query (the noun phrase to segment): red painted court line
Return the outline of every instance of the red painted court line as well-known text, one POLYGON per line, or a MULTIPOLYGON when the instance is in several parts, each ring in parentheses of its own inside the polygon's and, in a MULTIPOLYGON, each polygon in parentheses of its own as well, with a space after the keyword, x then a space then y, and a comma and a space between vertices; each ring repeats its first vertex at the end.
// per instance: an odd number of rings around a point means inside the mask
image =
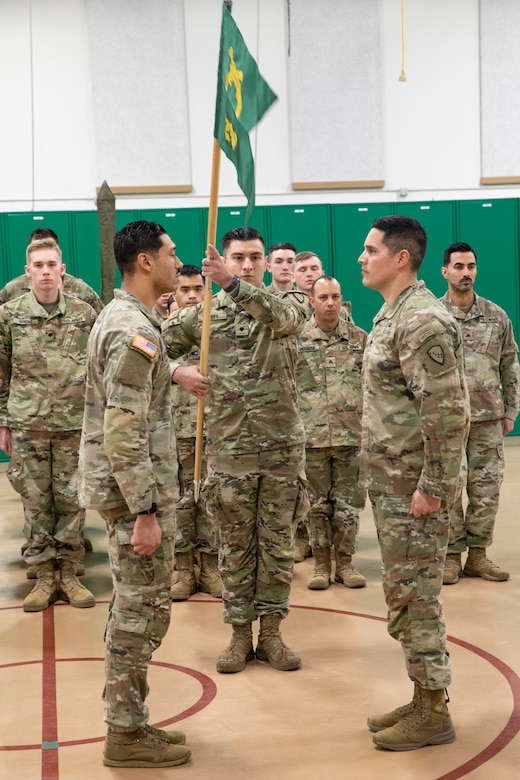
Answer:
POLYGON ((42 628, 42 743, 41 780, 58 780, 59 776, 58 744, 57 711, 56 668, 54 612, 54 607, 52 605, 41 614, 43 619, 42 628))
MULTIPOLYGON (((459 780, 475 769, 479 768, 496 756, 513 740, 520 731, 520 678, 515 671, 500 659, 475 645, 458 638, 448 635, 448 641, 458 645, 482 658, 503 675, 510 687, 513 698, 513 707, 512 712, 505 726, 494 740, 476 755, 461 765, 446 773, 436 778, 436 780, 459 780)), ((387 618, 333 608, 324 608, 312 606, 291 604, 291 608, 314 611, 320 611, 341 614, 387 622, 387 618)))

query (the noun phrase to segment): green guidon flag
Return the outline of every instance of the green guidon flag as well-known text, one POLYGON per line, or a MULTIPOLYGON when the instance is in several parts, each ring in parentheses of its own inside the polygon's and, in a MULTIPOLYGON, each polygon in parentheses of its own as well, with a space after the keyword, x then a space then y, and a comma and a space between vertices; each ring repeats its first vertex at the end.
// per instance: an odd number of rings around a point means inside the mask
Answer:
POLYGON ((248 50, 242 36, 231 15, 231 3, 224 3, 223 7, 220 46, 214 136, 222 150, 234 165, 237 171, 238 183, 247 200, 247 206, 244 224, 247 225, 255 204, 255 182, 254 165, 249 136, 249 132, 260 120, 277 97, 259 73, 258 66, 248 50))

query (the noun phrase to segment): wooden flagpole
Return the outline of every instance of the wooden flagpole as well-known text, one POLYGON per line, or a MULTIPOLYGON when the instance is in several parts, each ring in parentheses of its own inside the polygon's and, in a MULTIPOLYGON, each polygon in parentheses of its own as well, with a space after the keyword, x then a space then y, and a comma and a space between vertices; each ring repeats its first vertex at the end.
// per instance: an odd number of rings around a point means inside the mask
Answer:
MULTIPOLYGON (((216 137, 213 144, 213 150, 209 208, 208 218, 207 245, 216 246, 216 238, 218 207, 218 199, 221 151, 216 137)), ((209 344, 210 332, 212 296, 212 280, 205 277, 204 288, 202 329, 201 336, 199 372, 206 377, 208 371, 209 344)), ((194 476, 194 498, 196 503, 199 496, 202 467, 205 397, 198 398, 197 413, 194 476)))

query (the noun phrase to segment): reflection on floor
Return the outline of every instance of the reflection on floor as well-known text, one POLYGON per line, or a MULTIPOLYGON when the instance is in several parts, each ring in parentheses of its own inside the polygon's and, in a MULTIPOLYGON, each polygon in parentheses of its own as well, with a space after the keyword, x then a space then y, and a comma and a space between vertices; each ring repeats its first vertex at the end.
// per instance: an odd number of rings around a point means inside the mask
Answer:
MULTIPOLYGON (((174 724, 186 731, 193 755, 190 763, 173 771, 188 780, 339 780, 347 777, 368 780, 490 780, 512 780, 520 775, 520 573, 518 523, 520 445, 506 447, 506 476, 491 557, 513 573, 509 583, 492 583, 468 578, 443 590, 453 668, 450 709, 457 732, 455 743, 401 754, 376 750, 366 727, 366 715, 407 702, 411 694, 400 647, 385 633, 385 608, 380 583, 378 547, 369 508, 363 512, 356 565, 367 578, 367 588, 351 591, 338 584, 325 591, 309 591, 305 585, 313 564, 310 559, 296 565, 291 598, 292 612, 283 625, 284 638, 304 659, 301 671, 282 673, 254 660, 241 674, 220 676, 215 669, 216 656, 227 644, 230 631, 222 622, 221 603, 201 594, 174 605, 172 627, 151 668, 149 705, 153 724, 174 724)), ((81 611, 60 602, 42 613, 24 614, 20 604, 30 588, 20 556, 23 520, 19 500, 2 472, 0 476, 0 509, 2 520, 2 542, 0 550, 0 608, 2 613, 0 648, 0 777, 13 780, 72 780, 116 778, 171 777, 171 770, 114 770, 102 766, 103 631, 111 589, 103 526, 96 513, 88 513, 87 528, 94 545, 83 581, 97 596, 95 608, 81 611)))

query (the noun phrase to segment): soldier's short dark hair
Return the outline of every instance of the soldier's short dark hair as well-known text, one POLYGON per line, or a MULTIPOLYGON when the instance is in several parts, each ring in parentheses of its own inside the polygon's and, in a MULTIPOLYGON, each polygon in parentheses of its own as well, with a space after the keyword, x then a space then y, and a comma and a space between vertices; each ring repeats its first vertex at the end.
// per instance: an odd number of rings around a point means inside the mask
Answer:
POLYGON ((296 254, 297 251, 295 246, 291 243, 287 242, 283 242, 272 245, 268 250, 268 254, 269 258, 270 258, 273 252, 281 250, 288 250, 292 251, 296 254))
POLYGON ((179 276, 185 276, 190 277, 200 275, 202 275, 202 270, 200 267, 193 265, 183 265, 178 272, 179 276))
POLYGON ((232 241, 241 241, 260 240, 264 247, 264 253, 265 251, 265 242, 259 231, 254 228, 248 226, 244 226, 232 230, 225 233, 221 240, 221 245, 222 253, 224 254, 232 241))
POLYGON ((147 252, 153 254, 157 253, 163 245, 162 236, 168 232, 158 223, 140 220, 128 224, 116 233, 114 239, 114 248, 115 258, 122 277, 133 274, 137 257, 140 253, 147 252))
POLYGON ((403 215, 389 215, 375 219, 370 227, 381 230, 384 234, 382 241, 388 248, 392 255, 397 254, 400 250, 405 249, 409 252, 410 256, 411 266, 412 270, 418 270, 426 252, 427 239, 424 228, 416 219, 403 215))
POLYGON ((49 228, 36 228, 30 233, 29 238, 29 243, 32 243, 33 241, 42 239, 46 238, 50 238, 57 244, 59 243, 58 236, 56 232, 49 228))
POLYGON ((449 266, 451 259, 451 254, 458 252, 467 253, 472 252, 475 258, 475 264, 477 260, 477 255, 468 243, 462 242, 458 242, 452 244, 445 249, 443 259, 443 264, 445 267, 449 266))

